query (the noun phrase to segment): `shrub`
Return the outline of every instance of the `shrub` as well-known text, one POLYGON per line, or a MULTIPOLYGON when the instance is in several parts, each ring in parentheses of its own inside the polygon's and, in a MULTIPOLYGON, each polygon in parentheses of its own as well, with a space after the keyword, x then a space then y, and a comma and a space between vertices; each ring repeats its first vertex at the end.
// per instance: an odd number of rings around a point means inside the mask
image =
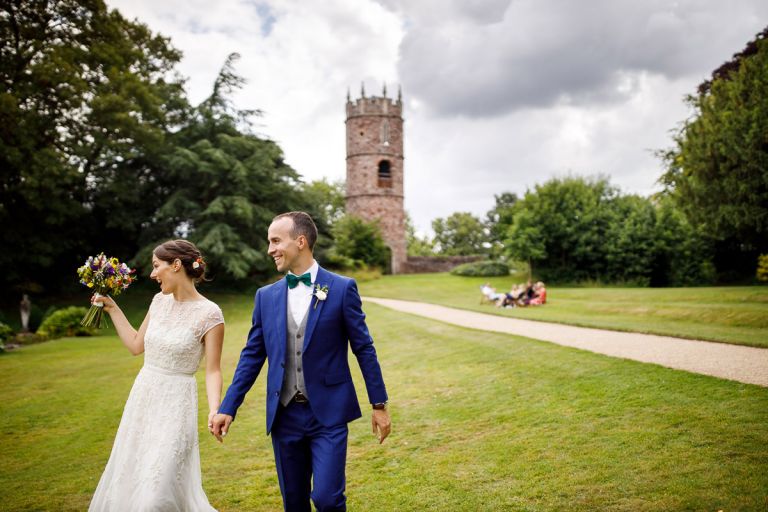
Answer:
POLYGON ((361 268, 342 271, 345 276, 355 279, 358 283, 362 282, 371 281, 382 278, 382 272, 380 268, 374 267, 362 266, 361 268))
POLYGON ((14 336, 14 331, 11 327, 4 323, 0 322, 0 352, 5 352, 5 341, 9 339, 14 336))
POLYGON ((390 257, 389 249, 383 240, 378 222, 367 222, 357 217, 347 215, 336 221, 333 227, 334 246, 329 251, 328 257, 335 261, 335 266, 349 268, 350 261, 354 263, 355 267, 360 269, 362 265, 374 267, 386 268, 389 263, 390 257))
POLYGON ((0 343, 4 342, 14 336, 14 331, 11 327, 4 323, 0 322, 0 343))
POLYGON ((763 254, 758 257, 757 278, 760 281, 768 281, 768 254, 763 254))
POLYGON ((37 331, 37 334, 49 339, 58 338, 68 336, 92 336, 95 332, 95 328, 85 328, 79 324, 88 310, 84 307, 71 306, 56 311, 49 315, 42 323, 37 331))
POLYGON ((480 261, 476 262, 471 262, 460 265, 451 270, 451 274, 463 276, 479 276, 488 277, 505 276, 509 275, 509 268, 507 264, 501 262, 489 261, 480 261))

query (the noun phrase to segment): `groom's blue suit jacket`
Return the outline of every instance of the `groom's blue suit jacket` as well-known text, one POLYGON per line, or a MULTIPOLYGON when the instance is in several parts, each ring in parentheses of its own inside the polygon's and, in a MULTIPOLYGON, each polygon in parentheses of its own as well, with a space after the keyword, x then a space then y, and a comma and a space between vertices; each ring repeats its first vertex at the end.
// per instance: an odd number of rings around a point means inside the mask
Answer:
MULTIPOLYGON (((328 427, 346 423, 360 417, 361 413, 348 362, 348 347, 351 347, 361 369, 370 403, 387 402, 387 395, 372 339, 367 328, 355 280, 329 272, 319 267, 315 284, 328 287, 327 299, 323 302, 313 297, 310 306, 305 334, 302 366, 310 407, 320 423, 328 427)), ((237 410, 259 374, 266 359, 269 360, 266 390, 267 432, 271 431, 278 407, 281 387, 283 382, 287 332, 287 282, 283 279, 256 291, 251 328, 232 382, 218 411, 235 417, 237 410)))

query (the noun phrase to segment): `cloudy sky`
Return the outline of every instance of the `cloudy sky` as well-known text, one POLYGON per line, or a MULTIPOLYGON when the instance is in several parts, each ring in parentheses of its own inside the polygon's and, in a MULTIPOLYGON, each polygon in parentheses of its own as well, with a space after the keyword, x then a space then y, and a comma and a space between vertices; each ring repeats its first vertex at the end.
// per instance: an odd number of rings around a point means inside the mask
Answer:
POLYGON ((481 216, 494 204, 493 195, 508 190, 519 194, 553 176, 605 174, 625 192, 652 194, 663 168, 652 152, 671 145, 670 132, 690 114, 682 98, 768 24, 768 3, 764 0, 581 0, 332 0, 316 1, 192 0, 107 0, 109 6, 167 36, 184 55, 179 71, 188 78, 187 89, 193 103, 205 98, 229 52, 242 54, 236 70, 249 81, 235 100, 239 107, 265 110, 258 131, 281 144, 288 162, 308 180, 345 178, 345 101, 348 87, 357 98, 363 81, 368 95, 379 94, 385 82, 391 95, 401 85, 405 106, 405 205, 420 232, 429 232, 431 219, 466 210, 481 216))

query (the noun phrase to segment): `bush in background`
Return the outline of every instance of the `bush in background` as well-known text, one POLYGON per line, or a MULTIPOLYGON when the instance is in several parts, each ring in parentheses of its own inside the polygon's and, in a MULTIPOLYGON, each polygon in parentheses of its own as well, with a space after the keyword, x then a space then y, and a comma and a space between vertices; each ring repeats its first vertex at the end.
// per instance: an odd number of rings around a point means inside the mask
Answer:
POLYGON ((81 326, 80 322, 88 311, 86 307, 71 306, 53 312, 44 320, 37 331, 37 335, 50 339, 75 336, 90 336, 95 334, 95 329, 81 326))
POLYGON ((347 277, 353 278, 358 283, 380 279, 383 273, 381 269, 377 267, 372 267, 365 266, 355 269, 343 270, 342 274, 347 277))
POLYGON ((480 261, 478 262, 472 262, 460 265, 451 270, 451 274, 462 276, 477 276, 488 277, 507 276, 510 272, 509 266, 505 263, 492 261, 480 261))
POLYGON ((343 269, 359 269, 365 267, 378 267, 384 269, 388 268, 390 257, 390 251, 383 240, 378 222, 367 222, 355 216, 345 215, 336 222, 332 229, 334 240, 334 245, 326 254, 326 259, 332 268, 343 269))
POLYGON ((11 327, 4 323, 0 322, 0 352, 5 352, 5 341, 6 341, 14 336, 14 331, 11 327))
POLYGON ((768 281, 768 254, 763 254, 758 257, 758 263, 756 276, 759 281, 768 281))

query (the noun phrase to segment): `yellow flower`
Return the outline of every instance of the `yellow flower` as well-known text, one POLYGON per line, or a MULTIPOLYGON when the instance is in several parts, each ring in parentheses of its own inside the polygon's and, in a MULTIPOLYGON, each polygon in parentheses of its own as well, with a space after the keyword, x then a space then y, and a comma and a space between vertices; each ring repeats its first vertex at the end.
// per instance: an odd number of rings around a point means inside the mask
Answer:
POLYGON ((90 282, 86 285, 90 288, 91 288, 95 285, 91 282, 90 282))

